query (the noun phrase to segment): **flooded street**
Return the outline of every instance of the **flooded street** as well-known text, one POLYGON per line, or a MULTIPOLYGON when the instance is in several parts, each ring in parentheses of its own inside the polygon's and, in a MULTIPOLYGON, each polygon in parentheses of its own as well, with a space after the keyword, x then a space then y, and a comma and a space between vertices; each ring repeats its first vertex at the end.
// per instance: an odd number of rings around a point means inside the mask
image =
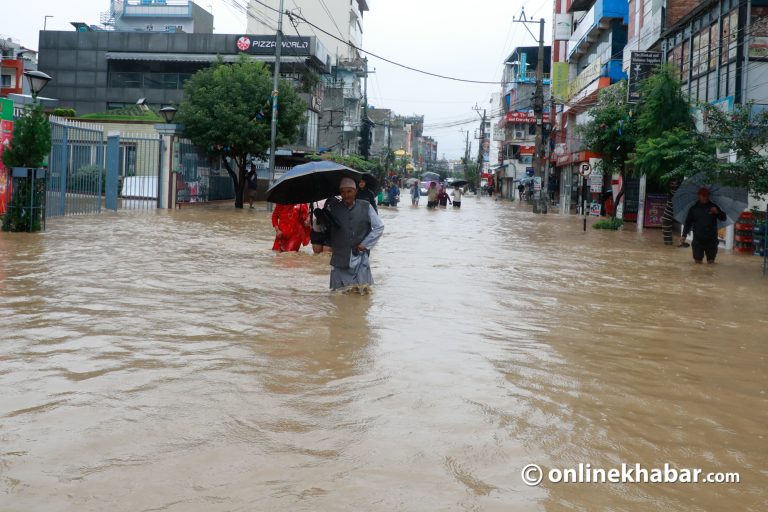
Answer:
POLYGON ((688 250, 663 247, 660 232, 582 232, 578 217, 537 216, 508 203, 467 197, 463 210, 381 209, 387 232, 371 258, 376 292, 366 297, 330 294, 327 257, 271 253, 273 230, 264 211, 236 211, 228 206, 55 219, 41 235, 0 235, 0 511, 389 511, 765 511, 768 507, 768 279, 761 279, 759 258, 723 254, 715 267, 693 266, 688 250), (623 463, 740 473, 738 484, 524 484, 520 472, 530 462, 551 469, 583 464, 612 469, 623 463))

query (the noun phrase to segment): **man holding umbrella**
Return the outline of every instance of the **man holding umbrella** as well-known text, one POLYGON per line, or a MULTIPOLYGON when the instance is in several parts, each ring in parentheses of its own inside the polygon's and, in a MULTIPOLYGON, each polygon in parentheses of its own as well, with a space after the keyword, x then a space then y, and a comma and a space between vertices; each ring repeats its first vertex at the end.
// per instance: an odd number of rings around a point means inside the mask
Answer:
POLYGON ((332 221, 329 226, 330 230, 330 244, 332 248, 330 286, 332 290, 351 289, 364 293, 369 285, 374 283, 369 264, 370 249, 376 244, 383 234, 384 226, 373 207, 368 201, 356 199, 357 185, 353 178, 343 177, 338 185, 342 200, 329 205, 329 214, 332 221))
POLYGON ((702 186, 698 192, 698 200, 688 209, 680 244, 684 244, 689 232, 693 231, 692 253, 696 263, 701 264, 705 255, 709 264, 715 263, 719 242, 717 233, 718 221, 725 221, 727 217, 725 212, 710 200, 710 192, 708 188, 702 186))

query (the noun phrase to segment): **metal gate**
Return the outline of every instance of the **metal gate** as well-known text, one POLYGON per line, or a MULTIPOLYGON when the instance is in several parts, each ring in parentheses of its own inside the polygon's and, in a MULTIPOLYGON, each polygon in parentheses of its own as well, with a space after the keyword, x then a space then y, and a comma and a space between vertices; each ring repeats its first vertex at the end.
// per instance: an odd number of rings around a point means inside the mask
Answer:
POLYGON ((163 191, 161 175, 163 147, 161 136, 152 134, 126 134, 115 132, 109 134, 107 141, 106 166, 105 207, 112 210, 125 209, 154 209, 159 207, 163 191))
POLYGON ((102 203, 104 162, 104 129, 99 125, 89 124, 52 116, 50 119, 52 140, 46 196, 46 217, 96 213, 100 212, 102 203))

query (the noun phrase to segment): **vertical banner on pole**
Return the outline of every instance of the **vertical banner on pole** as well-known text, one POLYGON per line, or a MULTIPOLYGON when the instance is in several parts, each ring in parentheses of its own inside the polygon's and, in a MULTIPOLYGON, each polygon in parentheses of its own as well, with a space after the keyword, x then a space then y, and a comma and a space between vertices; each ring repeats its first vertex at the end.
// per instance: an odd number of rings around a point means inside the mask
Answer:
POLYGON ((11 181, 10 170, 5 167, 2 162, 2 154, 5 148, 10 145, 13 133, 13 103, 11 100, 0 98, 0 215, 5 213, 7 205, 7 200, 10 196, 11 192, 11 181))

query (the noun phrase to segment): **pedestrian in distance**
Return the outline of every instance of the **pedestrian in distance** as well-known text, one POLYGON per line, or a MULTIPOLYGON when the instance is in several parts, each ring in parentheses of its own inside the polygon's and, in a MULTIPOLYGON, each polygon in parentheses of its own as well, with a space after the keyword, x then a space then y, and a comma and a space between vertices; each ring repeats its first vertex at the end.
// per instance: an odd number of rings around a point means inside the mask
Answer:
POLYGON ((256 200, 258 191, 258 180, 257 173, 255 168, 251 167, 246 176, 245 200, 248 201, 250 209, 254 209, 254 201, 256 200))
POLYGON ((332 220, 329 224, 330 245, 332 246, 330 285, 331 290, 354 291, 363 294, 368 292, 370 287, 374 282, 370 269, 369 261, 370 251, 380 239, 384 230, 384 226, 373 207, 366 201, 356 199, 357 184, 350 178, 343 178, 340 182, 341 201, 332 203, 329 208, 329 215, 332 220))
POLYGON ((417 182, 413 184, 411 191, 412 206, 417 206, 419 205, 420 197, 420 186, 418 182, 417 182))
POLYGON ((275 232, 275 239, 272 250, 280 252, 298 252, 303 245, 305 246, 310 243, 310 235, 311 229, 310 225, 309 210, 307 204, 285 205, 277 204, 272 215, 272 222, 275 232))
POLYGON ((456 186, 453 191, 451 195, 453 196, 453 201, 452 203, 454 208, 461 208, 462 195, 463 195, 462 189, 460 187, 456 186))
POLYGON ((389 190, 389 205, 395 207, 397 206, 400 200, 400 190, 395 181, 393 181, 391 186, 389 190))
POLYGON ((427 208, 432 209, 436 208, 438 203, 438 191, 436 182, 431 182, 427 194, 427 208))
POLYGON ((525 185, 524 185, 521 183, 520 182, 517 188, 520 201, 524 199, 525 185))
POLYGON ((696 203, 690 207, 684 225, 681 241, 683 246, 689 233, 693 232, 693 240, 691 244, 694 262, 701 265, 705 256, 709 264, 715 263, 719 243, 717 231, 717 222, 726 220, 726 214, 714 203, 710 199, 710 191, 703 186, 698 192, 698 198, 696 203))
POLYGON ((384 206, 389 206, 389 201, 388 196, 389 194, 387 189, 383 188, 379 191, 377 198, 378 204, 384 206))
POLYGON ((447 205, 452 203, 451 202, 450 198, 445 188, 444 187, 439 190, 438 197, 437 196, 439 206, 442 208, 447 208, 447 205))
POLYGON ((376 198, 372 190, 369 189, 364 177, 359 181, 357 195, 357 199, 368 201, 373 207, 376 212, 378 213, 376 198))

